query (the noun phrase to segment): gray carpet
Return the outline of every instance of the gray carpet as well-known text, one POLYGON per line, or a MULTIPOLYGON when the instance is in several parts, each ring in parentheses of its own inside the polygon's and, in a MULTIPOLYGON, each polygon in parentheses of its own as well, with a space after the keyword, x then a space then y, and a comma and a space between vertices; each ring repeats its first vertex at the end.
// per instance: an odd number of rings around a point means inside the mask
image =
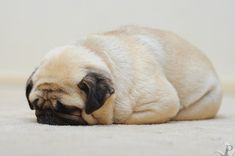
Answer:
POLYGON ((55 155, 60 156, 64 155, 68 156, 72 155, 81 156, 91 155, 100 156, 117 156, 126 155, 130 156, 134 155, 159 156, 215 156, 217 150, 224 150, 223 144, 227 142, 235 146, 235 94, 226 94, 224 100, 223 104, 217 118, 212 120, 196 121, 171 122, 166 124, 133 126, 123 125, 97 126, 53 126, 38 124, 35 119, 34 112, 29 109, 24 94, 24 87, 0 86, 0 156, 40 156, 55 155))

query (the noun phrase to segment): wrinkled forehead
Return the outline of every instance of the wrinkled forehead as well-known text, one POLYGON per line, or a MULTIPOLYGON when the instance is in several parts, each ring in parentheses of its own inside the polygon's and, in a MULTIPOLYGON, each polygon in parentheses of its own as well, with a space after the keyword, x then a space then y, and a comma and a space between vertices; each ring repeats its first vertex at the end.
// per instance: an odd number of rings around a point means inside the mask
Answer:
POLYGON ((76 71, 79 71, 79 74, 73 74, 73 69, 69 68, 66 70, 62 70, 58 68, 52 64, 52 66, 48 66, 47 62, 45 65, 43 64, 40 66, 38 68, 32 76, 32 90, 29 96, 29 98, 32 102, 38 96, 45 98, 60 99, 60 102, 64 103, 67 105, 72 105, 76 104, 76 106, 82 104, 80 96, 79 95, 73 93, 77 93, 78 87, 78 83, 81 81, 85 74, 85 72, 81 71, 79 70, 81 69, 76 69, 76 71))
POLYGON ((79 68, 75 70, 75 69, 68 68, 66 69, 54 67, 50 66, 51 67, 44 66, 40 66, 34 74, 33 76, 32 74, 32 80, 34 87, 35 88, 39 88, 43 86, 49 86, 53 88, 54 86, 62 88, 66 87, 70 87, 77 86, 78 83, 82 80, 85 75, 86 71, 82 70, 79 68))

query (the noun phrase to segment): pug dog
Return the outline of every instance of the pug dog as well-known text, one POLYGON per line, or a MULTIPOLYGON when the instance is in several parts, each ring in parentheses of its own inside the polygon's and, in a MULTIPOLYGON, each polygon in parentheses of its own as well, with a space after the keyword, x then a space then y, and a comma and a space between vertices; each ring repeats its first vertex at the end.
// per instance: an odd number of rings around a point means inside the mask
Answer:
POLYGON ((88 125, 101 124, 105 125, 112 124, 154 124, 163 123, 172 120, 196 120, 213 118, 218 111, 221 103, 222 97, 221 85, 217 75, 212 65, 205 55, 198 49, 186 41, 175 34, 170 32, 156 29, 134 26, 125 26, 118 29, 111 31, 87 36, 76 43, 56 48, 50 51, 45 57, 29 78, 26 87, 26 95, 30 108, 35 111, 38 123, 57 125, 88 125))

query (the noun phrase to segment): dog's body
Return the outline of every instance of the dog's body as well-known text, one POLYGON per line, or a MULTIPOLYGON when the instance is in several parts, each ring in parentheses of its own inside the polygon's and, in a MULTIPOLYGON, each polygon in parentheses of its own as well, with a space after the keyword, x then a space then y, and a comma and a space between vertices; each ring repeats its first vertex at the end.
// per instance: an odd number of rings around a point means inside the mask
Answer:
POLYGON ((173 33, 152 29, 133 26, 126 26, 114 31, 89 36, 74 44, 55 49, 47 55, 35 73, 29 78, 27 88, 27 97, 32 109, 36 109, 36 113, 39 122, 54 124, 64 124, 82 123, 93 124, 110 124, 114 123, 131 124, 145 124, 160 123, 172 120, 194 120, 211 118, 215 116, 221 103, 222 96, 220 83, 212 66, 206 57, 197 49, 173 33), (46 114, 44 110, 53 110, 46 114), (49 119, 59 117, 61 119, 49 119), (75 111, 67 111, 71 109, 75 111))

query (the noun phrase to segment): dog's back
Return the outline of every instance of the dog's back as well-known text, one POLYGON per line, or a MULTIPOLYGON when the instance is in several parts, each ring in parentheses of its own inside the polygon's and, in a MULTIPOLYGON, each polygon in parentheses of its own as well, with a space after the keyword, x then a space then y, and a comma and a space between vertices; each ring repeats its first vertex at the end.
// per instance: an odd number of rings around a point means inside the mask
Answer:
MULTIPOLYGON (((118 53, 133 53, 131 54, 121 54, 121 56, 130 56, 126 59, 132 59, 138 62, 138 63, 133 66, 138 67, 137 71, 142 73, 135 75, 143 78, 147 70, 152 70, 153 65, 156 70, 162 70, 168 80, 176 90, 180 100, 181 110, 179 114, 175 119, 179 120, 184 119, 190 119, 209 118, 214 116, 218 110, 221 103, 222 93, 220 83, 211 63, 201 51, 177 35, 171 32, 154 29, 135 26, 125 26, 113 31, 98 34, 98 36, 115 38, 124 43, 130 50, 119 51, 118 53), (137 61, 150 62, 147 67, 137 61), (154 57, 155 61, 150 60, 154 57)), ((112 50, 108 51, 112 56, 112 50)), ((118 55, 114 52, 114 58, 118 55)), ((118 45, 122 47, 122 44, 118 45)))

